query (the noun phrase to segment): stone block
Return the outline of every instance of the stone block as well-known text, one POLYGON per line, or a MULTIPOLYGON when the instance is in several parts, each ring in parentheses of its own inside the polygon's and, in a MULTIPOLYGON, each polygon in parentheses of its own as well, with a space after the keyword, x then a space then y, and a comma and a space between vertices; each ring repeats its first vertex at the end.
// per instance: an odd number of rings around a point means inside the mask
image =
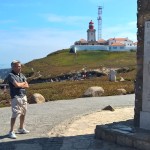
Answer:
POLYGON ((150 150, 150 143, 145 141, 139 140, 134 140, 133 145, 133 147, 139 150, 150 150))
POLYGON ((105 139, 104 140, 116 143, 116 139, 117 139, 115 132, 114 132, 110 130, 105 130, 105 136, 101 139, 105 139))
POLYGON ((140 113, 140 128, 150 130, 150 112, 146 112, 142 111, 140 113))
POLYGON ((133 138, 132 140, 131 136, 126 136, 125 134, 121 135, 122 134, 117 134, 117 138, 116 143, 123 146, 133 147, 133 138))

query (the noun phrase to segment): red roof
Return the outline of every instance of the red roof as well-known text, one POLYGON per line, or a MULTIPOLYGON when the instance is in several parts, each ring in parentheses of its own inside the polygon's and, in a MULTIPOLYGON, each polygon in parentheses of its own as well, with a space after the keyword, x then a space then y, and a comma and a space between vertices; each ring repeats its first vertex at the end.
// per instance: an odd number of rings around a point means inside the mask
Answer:
POLYGON ((128 38, 115 38, 116 41, 124 41, 128 40, 128 38))
POLYGON ((115 43, 114 43, 110 46, 126 46, 124 44, 117 42, 115 43))
POLYGON ((129 39, 127 38, 111 38, 107 40, 112 40, 121 41, 125 41, 129 39))
POLYGON ((88 23, 90 24, 94 24, 92 21, 92 20, 88 23))
POLYGON ((83 39, 78 40, 82 43, 86 43, 88 42, 84 39, 83 39))
POLYGON ((104 43, 107 42, 103 39, 100 39, 96 42, 100 43, 104 43))

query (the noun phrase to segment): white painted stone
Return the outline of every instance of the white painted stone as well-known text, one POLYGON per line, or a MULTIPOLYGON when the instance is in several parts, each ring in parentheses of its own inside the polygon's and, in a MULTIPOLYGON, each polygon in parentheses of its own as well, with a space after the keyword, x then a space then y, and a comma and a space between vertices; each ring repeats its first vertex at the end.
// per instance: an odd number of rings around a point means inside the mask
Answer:
POLYGON ((143 87, 142 104, 142 111, 140 113, 140 128, 146 129, 150 130, 150 21, 146 21, 145 23, 144 44, 144 54, 143 71, 143 87))
POLYGON ((109 77, 109 81, 116 82, 116 71, 111 69, 110 72, 109 77))
POLYGON ((142 107, 142 111, 146 111, 150 112, 150 21, 146 21, 145 24, 145 28, 144 43, 144 60, 143 69, 144 67, 143 72, 143 96, 142 107))

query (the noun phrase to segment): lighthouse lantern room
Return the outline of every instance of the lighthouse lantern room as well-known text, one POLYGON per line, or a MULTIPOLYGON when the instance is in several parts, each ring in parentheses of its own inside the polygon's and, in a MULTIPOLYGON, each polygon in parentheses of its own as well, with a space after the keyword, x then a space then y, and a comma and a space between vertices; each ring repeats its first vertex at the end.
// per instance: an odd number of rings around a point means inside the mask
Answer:
POLYGON ((96 35, 95 34, 96 30, 94 28, 94 22, 93 24, 92 19, 89 23, 89 29, 87 31, 87 41, 90 42, 90 41, 93 42, 91 41, 95 42, 96 40, 96 35))

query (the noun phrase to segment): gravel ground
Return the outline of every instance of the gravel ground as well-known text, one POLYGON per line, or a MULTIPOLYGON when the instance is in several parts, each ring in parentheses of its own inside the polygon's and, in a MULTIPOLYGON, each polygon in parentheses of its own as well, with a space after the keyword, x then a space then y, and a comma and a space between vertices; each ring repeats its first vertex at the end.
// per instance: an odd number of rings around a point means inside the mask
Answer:
MULTIPOLYGON (((64 122, 70 123, 75 118, 77 118, 83 115, 91 113, 96 111, 100 111, 103 108, 108 105, 110 105, 113 107, 122 107, 133 106, 134 104, 134 96, 132 93, 131 95, 119 96, 100 97, 88 98, 82 98, 71 100, 65 100, 43 103, 45 104, 37 104, 29 105, 28 107, 28 111, 26 119, 26 128, 30 130, 31 132, 30 134, 24 135, 17 134, 18 138, 14 140, 7 138, 7 134, 9 130, 10 118, 11 112, 9 107, 7 108, 1 108, 0 111, 0 150, 8 150, 6 149, 16 150, 18 146, 22 146, 22 144, 26 144, 26 148, 27 148, 29 143, 33 150, 34 150, 34 146, 36 149, 42 147, 42 150, 48 150, 48 149, 52 150, 54 149, 59 150, 62 145, 64 137, 49 137, 48 134, 54 127, 64 122)), ((16 129, 17 129, 19 122, 19 120, 17 120, 16 125, 16 129)), ((67 124, 64 125, 67 126, 67 124)))

